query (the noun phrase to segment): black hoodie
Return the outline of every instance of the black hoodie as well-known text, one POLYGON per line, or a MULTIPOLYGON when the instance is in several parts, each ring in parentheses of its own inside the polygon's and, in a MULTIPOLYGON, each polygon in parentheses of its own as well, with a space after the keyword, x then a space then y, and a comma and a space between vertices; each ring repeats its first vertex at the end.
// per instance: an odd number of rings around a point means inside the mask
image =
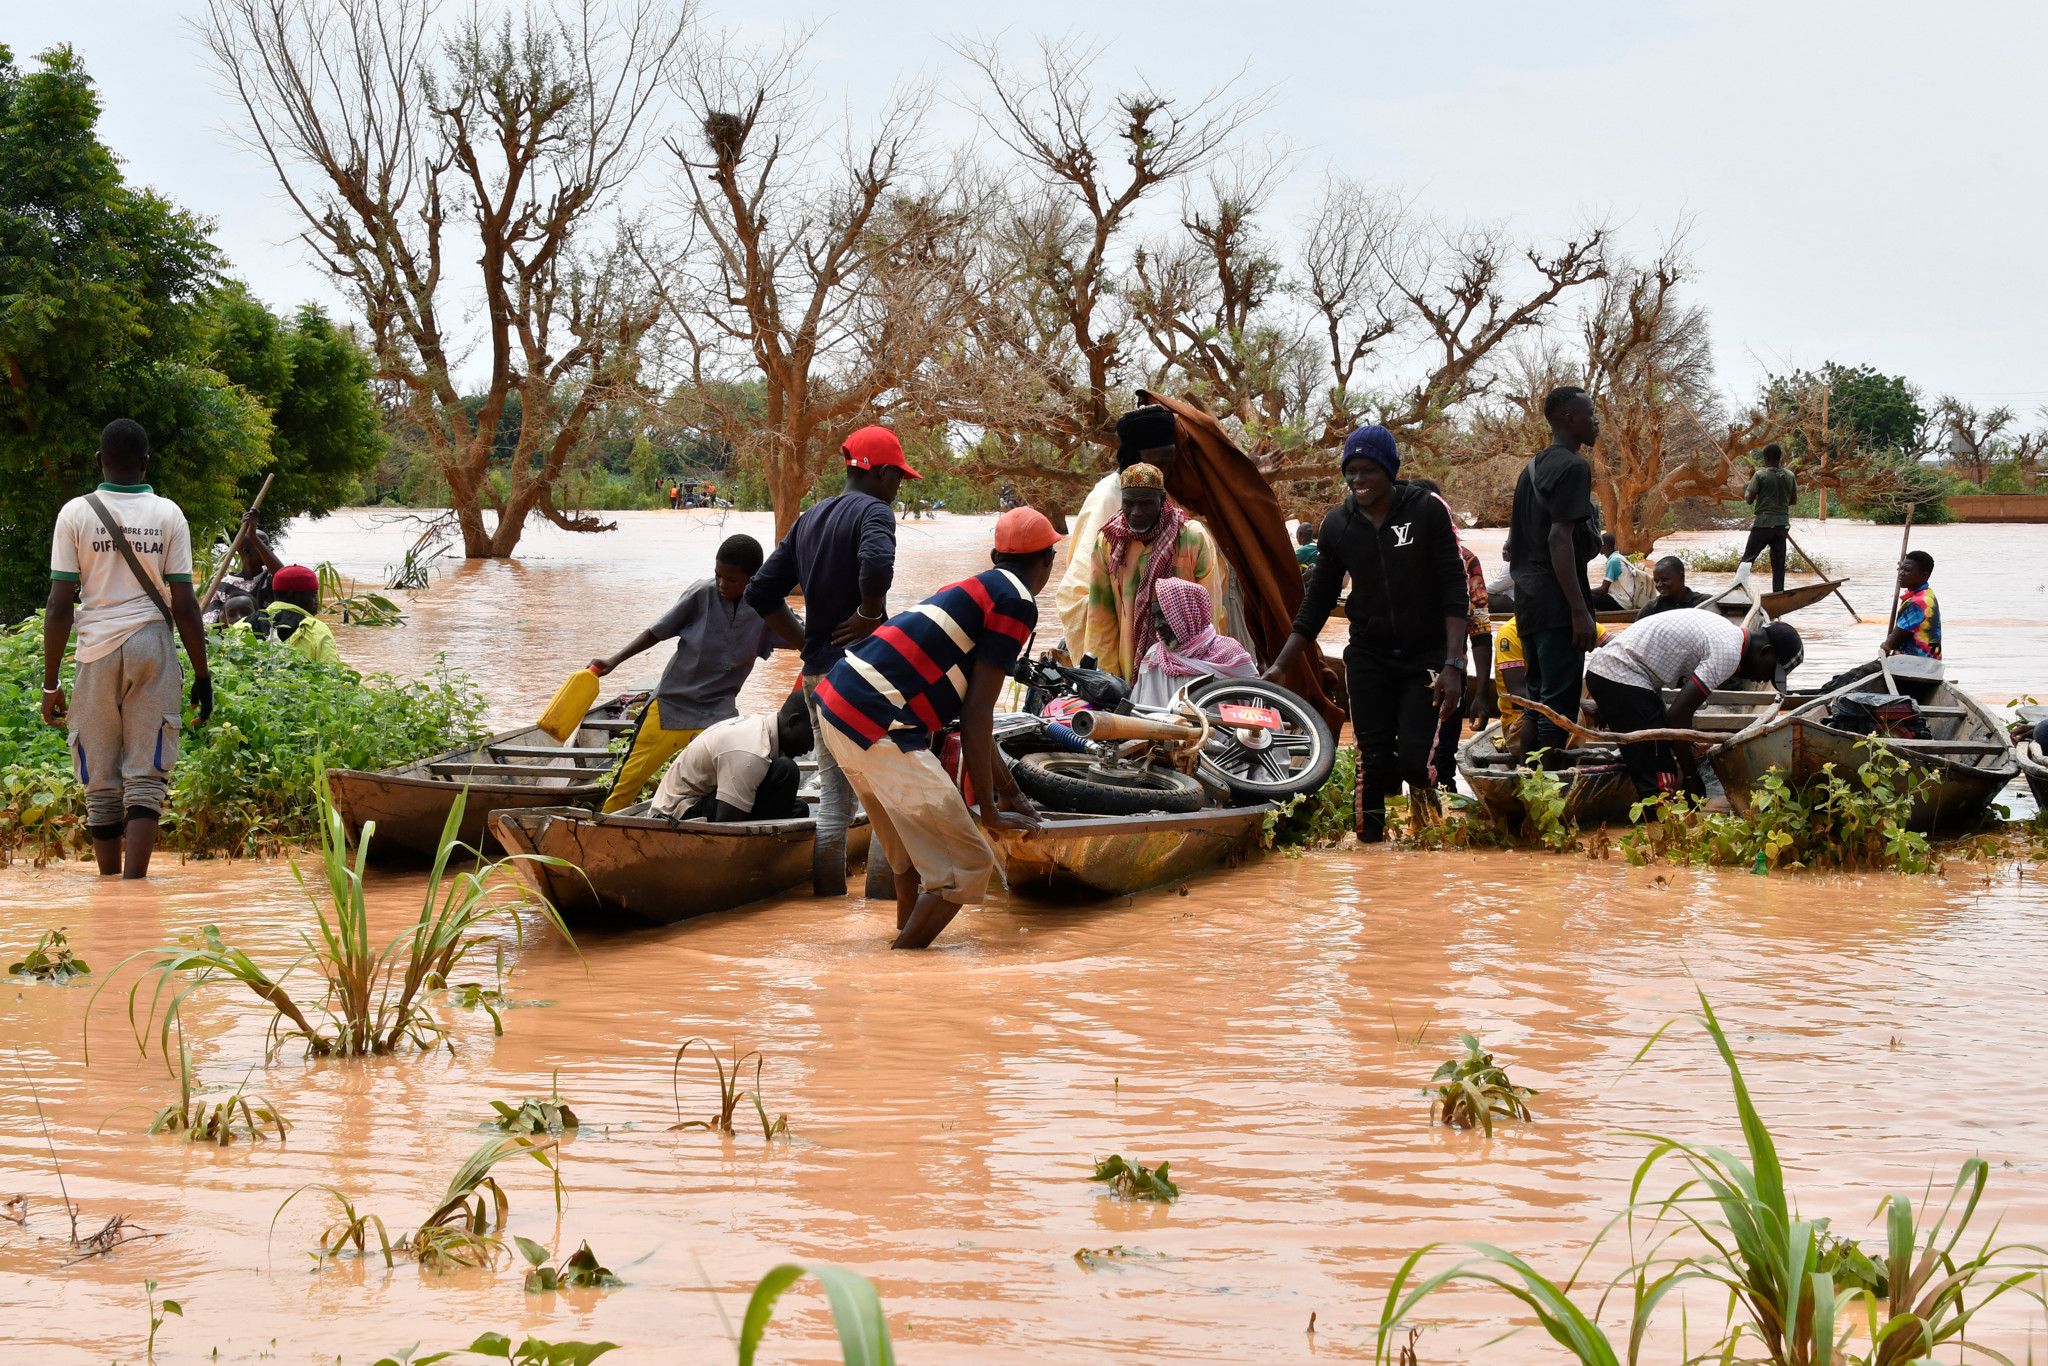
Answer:
POLYGON ((1325 516, 1318 539, 1319 555, 1293 630, 1313 641, 1333 609, 1348 573, 1352 586, 1347 609, 1353 646, 1432 666, 1443 663, 1446 618, 1467 618, 1469 603, 1463 565, 1450 515, 1440 498, 1404 481, 1395 485, 1392 504, 1384 523, 1377 529, 1351 496, 1325 516))

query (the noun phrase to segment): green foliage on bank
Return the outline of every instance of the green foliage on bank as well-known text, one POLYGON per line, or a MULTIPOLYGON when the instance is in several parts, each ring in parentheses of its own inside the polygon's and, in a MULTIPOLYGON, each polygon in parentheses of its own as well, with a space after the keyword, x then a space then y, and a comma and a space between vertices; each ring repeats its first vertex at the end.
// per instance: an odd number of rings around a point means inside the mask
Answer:
MULTIPOLYGON (((211 721, 197 726, 188 711, 163 830, 164 845, 191 855, 251 855, 310 840, 316 832, 315 764, 337 768, 382 769, 467 743, 481 734, 482 697, 467 679, 441 668, 420 681, 361 675, 346 666, 318 664, 246 632, 213 632, 207 644, 217 700, 211 721)), ((66 732, 40 722, 41 617, 0 634, 0 859, 46 860, 86 851, 83 792, 74 778, 66 732)), ((74 671, 68 657, 62 681, 69 692, 74 671)))
POLYGON ((151 483, 183 506, 199 546, 234 524, 265 472, 280 473, 266 510, 274 522, 344 502, 381 452, 367 358, 315 309, 283 323, 223 276, 225 263, 210 238, 211 223, 124 179, 117 157, 98 137, 99 100, 80 60, 67 48, 54 49, 26 72, 0 44, 0 437, 0 621, 18 620, 45 597, 50 532, 62 503, 97 483, 97 433, 120 415, 138 420, 152 437, 151 483))

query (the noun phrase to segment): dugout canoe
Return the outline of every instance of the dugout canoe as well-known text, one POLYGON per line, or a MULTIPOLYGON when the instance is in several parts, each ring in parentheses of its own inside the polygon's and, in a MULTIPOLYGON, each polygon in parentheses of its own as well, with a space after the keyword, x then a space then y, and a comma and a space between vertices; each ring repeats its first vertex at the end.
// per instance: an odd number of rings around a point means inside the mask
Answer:
POLYGON ((470 794, 458 836, 464 843, 492 854, 502 852, 491 835, 487 817, 496 810, 553 806, 594 805, 605 793, 613 760, 608 749, 613 738, 633 729, 632 701, 613 701, 594 708, 566 747, 535 726, 503 732, 478 743, 384 771, 328 770, 332 800, 356 839, 370 821, 376 824, 369 857, 376 864, 431 862, 456 795, 466 786, 470 794))
MULTIPOLYGON (((2014 747, 2016 761, 2041 813, 2048 814, 2048 753, 2044 753, 2043 747, 2029 737, 2015 742, 2014 747)), ((2048 706, 2023 706, 2018 709, 2018 718, 2032 726, 2048 718, 2048 706)))
MULTIPOLYGON (((1847 583, 1847 579, 1835 579, 1791 587, 1781 591, 1761 593, 1760 597, 1764 613, 1773 620, 1827 598, 1847 583)), ((1710 596, 1710 601, 1699 606, 1715 606, 1727 615, 1739 618, 1747 612, 1750 600, 1742 594, 1730 592, 1736 586, 1732 584, 1710 596)), ((1638 610, 1601 611, 1595 615, 1599 624, 1626 625, 1635 621, 1638 610)))
MULTIPOLYGON (((1616 748, 1593 745, 1572 751, 1583 760, 1573 767, 1554 771, 1564 788, 1564 821, 1583 827, 1626 823, 1637 795, 1616 748)), ((1520 830, 1528 813, 1518 790, 1519 769, 1511 756, 1500 748, 1502 725, 1495 721, 1461 745, 1458 754, 1458 775, 1487 814, 1509 830, 1520 830)))
POLYGON ((1883 678, 1873 675, 1853 680, 1741 732, 1709 756, 1736 812, 1747 815, 1752 787, 1774 769, 1795 785, 1813 781, 1829 763, 1841 774, 1860 772, 1872 744, 1899 756, 1931 782, 1909 816, 1909 827, 1924 833, 1946 833, 1968 828, 1980 820, 2000 791, 2021 772, 2004 729, 1989 711, 1942 677, 1938 663, 1897 659, 1889 661, 1901 688, 1918 700, 1932 737, 1926 740, 1860 736, 1826 724, 1831 702, 1849 691, 1884 691, 1883 678))
MULTIPOLYGON (((573 929, 632 929, 665 926, 753 903, 810 882, 816 822, 811 819, 723 823, 673 820, 648 814, 649 803, 640 803, 608 816, 577 807, 501 808, 489 820, 495 837, 512 854, 542 855, 565 866, 524 859, 516 865, 522 878, 548 897, 573 929)), ((848 830, 848 860, 853 863, 866 856, 870 831, 864 815, 848 830)))
POLYGON ((1007 887, 1021 897, 1056 900, 1086 900, 1128 894, 1178 881, 1222 863, 1239 859, 1257 843, 1263 820, 1274 808, 1264 805, 1212 808, 1190 813, 1110 817, 1044 813, 1045 824, 1035 831, 988 831, 1007 887))

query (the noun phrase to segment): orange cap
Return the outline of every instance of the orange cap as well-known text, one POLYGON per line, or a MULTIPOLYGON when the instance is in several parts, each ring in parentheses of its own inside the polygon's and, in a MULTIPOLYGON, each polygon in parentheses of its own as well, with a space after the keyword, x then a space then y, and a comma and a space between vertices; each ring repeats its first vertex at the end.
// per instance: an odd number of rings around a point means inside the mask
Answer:
POLYGON ((1029 506, 1021 506, 1004 513, 996 521, 994 532, 994 548, 997 553, 1019 555, 1039 553, 1063 538, 1043 513, 1029 506))

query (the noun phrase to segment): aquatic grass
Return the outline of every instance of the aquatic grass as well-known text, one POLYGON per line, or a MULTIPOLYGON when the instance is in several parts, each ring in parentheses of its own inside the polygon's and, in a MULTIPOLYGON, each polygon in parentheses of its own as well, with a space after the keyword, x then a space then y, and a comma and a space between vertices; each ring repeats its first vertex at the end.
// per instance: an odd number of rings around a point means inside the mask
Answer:
POLYGON ((231 1145, 238 1133, 253 1141, 263 1139, 273 1128, 280 1143, 285 1141, 290 1126, 274 1102, 261 1095, 250 1096, 242 1087, 211 1103, 203 1098, 195 1102, 191 1053, 181 1040, 179 1050, 180 1097, 176 1103, 159 1109, 146 1131, 152 1135, 165 1132, 182 1133, 187 1141, 212 1143, 222 1147, 231 1145))
POLYGON ((1415 804, 1402 794, 1388 797, 1388 834, 1403 847, 1430 850, 1502 849, 1514 847, 1515 842, 1509 833, 1478 800, 1464 793, 1438 793, 1435 803, 1415 804))
POLYGON ((491 1125, 500 1130, 513 1134, 558 1136, 581 1127, 577 1115, 559 1095, 558 1072, 553 1075, 549 1097, 543 1098, 527 1098, 516 1106, 497 1100, 488 1102, 499 1116, 491 1125))
POLYGON ((529 1267, 523 1285, 528 1294, 553 1292, 563 1289, 606 1289, 624 1286, 623 1280, 601 1264, 587 1242, 561 1264, 555 1266, 550 1250, 535 1241, 515 1235, 514 1242, 529 1267))
POLYGON ((352 582, 344 580, 333 562, 322 561, 314 567, 319 586, 321 615, 338 618, 342 623, 373 628, 395 627, 403 624, 405 619, 402 610, 388 598, 376 592, 358 592, 352 582))
MULTIPOLYGON (((313 907, 317 936, 304 936, 307 952, 274 979, 241 950, 224 943, 216 926, 206 925, 191 943, 154 948, 129 957, 152 960, 128 994, 128 1018, 140 1049, 148 1051, 144 1020, 156 1020, 162 1056, 170 1057, 169 1037, 191 992, 217 976, 240 982, 278 1012, 272 1028, 273 1046, 298 1038, 312 1055, 348 1057, 391 1054, 408 1042, 421 1050, 454 1045, 422 997, 482 941, 475 931, 488 920, 504 919, 523 937, 518 910, 531 908, 580 955, 572 935, 550 900, 501 876, 503 869, 525 859, 560 862, 527 854, 486 862, 457 837, 469 794, 459 793, 445 821, 417 917, 412 925, 378 949, 372 945, 363 879, 375 822, 367 824, 353 846, 321 772, 317 778, 321 858, 315 882, 294 859, 292 872, 313 907), (320 1001, 310 1008, 288 993, 282 981, 306 961, 311 963, 325 986, 320 1001), (152 976, 156 983, 147 1007, 138 1020, 141 987, 152 976), (473 867, 451 873, 449 864, 458 853, 477 858, 473 867)), ((94 992, 94 1003, 113 977, 94 992)))
POLYGON ((739 1055, 736 1042, 731 1045, 731 1066, 718 1056, 714 1044, 701 1037, 693 1037, 678 1048, 672 1063, 672 1090, 677 1121, 670 1126, 671 1131, 698 1128, 730 1135, 735 1133, 734 1116, 742 1099, 751 1099, 766 1141, 790 1135, 786 1113, 770 1122, 762 1099, 760 1079, 765 1059, 758 1049, 739 1055), (679 1074, 686 1053, 700 1045, 715 1065, 720 1107, 713 1116, 704 1120, 682 1120, 679 1074), (742 1071, 749 1060, 755 1063, 754 1087, 750 1090, 741 1090, 742 1071))
POLYGON ((818 1281, 825 1291, 841 1351, 842 1366, 895 1366, 893 1347, 878 1292, 869 1279, 846 1267, 821 1263, 784 1263, 773 1268, 756 1284, 745 1310, 738 1346, 738 1366, 753 1366, 779 1297, 806 1275, 818 1281))
POLYGON ((148 1325, 145 1354, 145 1361, 155 1362, 154 1350, 158 1334, 167 1317, 183 1317, 183 1308, 181 1302, 167 1297, 159 1302, 156 1296, 158 1282, 148 1279, 144 1284, 147 1305, 148 1325))
POLYGON ((91 974, 90 966, 71 951, 63 926, 45 931, 21 961, 10 964, 7 970, 9 974, 29 977, 39 981, 60 983, 91 974))
POLYGON ((588 1343, 579 1341, 549 1342, 530 1336, 516 1342, 506 1334, 483 1333, 466 1348, 437 1352, 424 1356, 416 1356, 417 1347, 378 1360, 374 1366, 426 1366, 466 1354, 508 1362, 515 1366, 585 1366, 610 1352, 618 1350, 617 1344, 607 1342, 588 1343))
POLYGON ((1119 1154, 1112 1154, 1109 1158, 1098 1159, 1089 1180, 1107 1183, 1111 1194, 1118 1199, 1170 1203, 1177 1201, 1181 1189, 1170 1177, 1170 1163, 1162 1161, 1153 1170, 1126 1160, 1119 1154))
MULTIPOLYGON (((1648 1133, 1632 1134, 1652 1145, 1632 1176, 1627 1207, 1596 1234, 1570 1277, 1554 1282, 1514 1252, 1483 1242, 1428 1244, 1401 1262, 1381 1307, 1375 1361, 1390 1361, 1395 1334, 1428 1297, 1449 1283, 1474 1283, 1499 1289, 1526 1307, 1546 1334, 1580 1363, 1619 1366, 1624 1353, 1574 1297, 1594 1252, 1618 1225, 1628 1232, 1632 1263, 1599 1293, 1598 1306, 1625 1287, 1629 1308, 1626 1360, 1641 1361, 1656 1312, 1669 1294, 1694 1282, 1712 1286, 1727 1315, 1719 1335, 1704 1352, 1686 1344, 1686 1361, 1762 1361, 1781 1366, 1912 1366, 1945 1349, 1999 1363, 2008 1358, 1965 1338, 1970 1324, 1989 1304, 2014 1291, 2048 1310, 2048 1298, 2031 1284, 2048 1275, 2048 1248, 1998 1241, 1996 1224, 1980 1243, 1964 1246, 1988 1179, 1988 1166, 1978 1157, 1964 1161, 1938 1212, 1928 1219, 1905 1194, 1888 1195, 1878 1208, 1887 1232, 1883 1264, 1829 1230, 1828 1220, 1802 1218, 1789 1192, 1773 1136, 1752 1101, 1733 1050, 1703 991, 1700 1016, 1731 1082, 1744 1141, 1742 1154, 1648 1133), (1427 1275, 1419 1274, 1423 1261, 1453 1247, 1469 1255, 1427 1275), (1644 1194, 1674 1161, 1682 1169, 1676 1184, 1660 1196, 1644 1194), (1859 1306, 1865 1351, 1854 1350, 1859 1306)), ((1661 1027, 1636 1055, 1639 1061, 1666 1031, 1661 1027)))
POLYGON ((285 1197, 273 1214, 270 1234, 274 1238, 276 1222, 297 1197, 310 1191, 327 1196, 337 1209, 336 1219, 319 1235, 316 1260, 336 1259, 352 1248, 357 1257, 367 1256, 369 1235, 375 1233, 379 1252, 387 1268, 394 1265, 394 1244, 381 1217, 357 1208, 352 1197, 335 1186, 324 1184, 302 1186, 285 1197))
POLYGON ((563 1190, 559 1167, 559 1147, 553 1138, 543 1142, 521 1135, 510 1135, 482 1144, 453 1175, 441 1202, 402 1244, 424 1268, 439 1270, 461 1265, 490 1266, 505 1249, 497 1234, 503 1231, 509 1212, 509 1197, 491 1171, 507 1157, 525 1154, 550 1170, 558 1212, 561 1207, 563 1190))
POLYGON ((1495 1118, 1526 1120, 1533 1118, 1526 1101, 1540 1093, 1533 1089, 1517 1085, 1471 1033, 1459 1033, 1465 1055, 1444 1061, 1436 1070, 1429 1083, 1436 1089, 1431 1108, 1432 1119, 1460 1128, 1479 1128, 1491 1138, 1495 1118))

